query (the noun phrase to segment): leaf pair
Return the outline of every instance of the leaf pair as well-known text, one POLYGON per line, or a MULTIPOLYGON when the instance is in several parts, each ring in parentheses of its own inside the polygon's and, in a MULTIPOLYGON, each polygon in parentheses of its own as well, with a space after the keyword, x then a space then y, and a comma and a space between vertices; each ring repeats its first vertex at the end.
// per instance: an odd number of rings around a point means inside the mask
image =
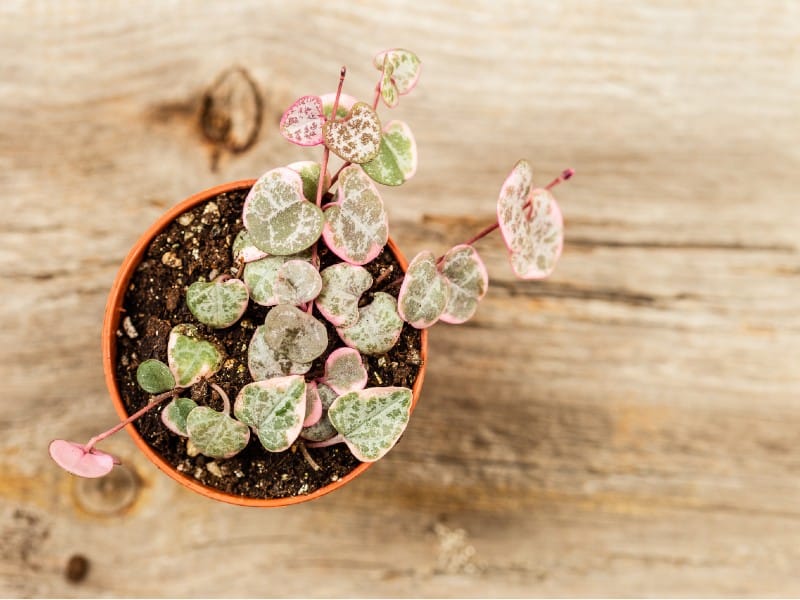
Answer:
POLYGON ((244 281, 254 301, 260 305, 273 306, 280 304, 290 304, 296 306, 307 303, 318 296, 322 287, 322 280, 316 268, 307 261, 308 253, 288 256, 268 256, 257 261, 246 264, 243 275, 244 281))
POLYGON ((391 49, 378 54, 373 58, 373 63, 376 68, 383 71, 380 86, 382 99, 389 108, 393 108, 398 104, 400 95, 408 94, 416 85, 420 75, 421 63, 418 57, 412 52, 402 49, 391 49))

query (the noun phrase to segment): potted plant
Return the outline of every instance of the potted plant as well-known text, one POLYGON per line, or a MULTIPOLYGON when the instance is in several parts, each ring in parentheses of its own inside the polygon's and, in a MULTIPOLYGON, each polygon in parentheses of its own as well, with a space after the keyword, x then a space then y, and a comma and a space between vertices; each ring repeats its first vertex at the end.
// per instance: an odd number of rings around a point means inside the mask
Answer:
POLYGON ((573 174, 569 169, 544 188, 533 188, 529 163, 520 160, 500 188, 496 222, 439 256, 424 250, 407 263, 389 236, 387 215, 376 184, 399 186, 415 174, 418 153, 410 127, 398 120, 382 123, 377 111, 380 101, 390 108, 415 87, 421 63, 414 53, 397 48, 378 54, 373 61, 380 75, 371 104, 341 93, 346 71, 342 68, 336 93, 300 97, 281 118, 280 131, 290 142, 303 146, 322 146, 322 162, 300 162, 272 169, 257 180, 234 182, 193 195, 163 216, 136 244, 121 267, 106 307, 103 344, 105 379, 122 422, 84 444, 57 439, 50 443, 50 456, 75 476, 105 476, 119 461, 95 445, 125 426, 141 450, 161 469, 185 486, 216 500, 252 506, 279 506, 313 499, 344 485, 386 454, 399 441, 421 392, 427 349, 427 329, 438 321, 457 324, 471 319, 488 287, 487 271, 473 243, 499 228, 517 277, 537 280, 551 274, 563 246, 563 219, 550 189, 573 174), (334 174, 328 169, 331 152, 344 162, 334 174))

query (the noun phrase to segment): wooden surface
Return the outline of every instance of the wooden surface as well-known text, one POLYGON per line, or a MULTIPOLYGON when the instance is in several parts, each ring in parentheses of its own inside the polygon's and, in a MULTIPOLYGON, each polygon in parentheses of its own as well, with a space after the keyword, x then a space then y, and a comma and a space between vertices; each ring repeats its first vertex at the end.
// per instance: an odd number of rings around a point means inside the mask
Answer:
POLYGON ((347 2, 2 2, 0 10, 0 399, 0 596, 342 596, 799 595, 800 557, 800 206, 800 3, 784 1, 347 2), (421 83, 395 113, 415 130, 422 160, 417 177, 401 190, 386 190, 394 237, 409 256, 426 247, 441 252, 490 220, 500 182, 518 157, 531 159, 540 184, 570 165, 579 175, 557 192, 567 220, 567 246, 557 274, 544 284, 514 281, 497 236, 479 243, 490 270, 491 288, 474 321, 462 327, 439 325, 432 330, 428 377, 423 399, 402 442, 389 456, 352 485, 315 503, 265 512, 215 504, 182 489, 142 459, 124 434, 106 443, 130 465, 109 484, 73 480, 48 462, 45 446, 53 436, 83 439, 114 422, 100 367, 100 318, 116 268, 134 240, 164 209, 197 190, 318 154, 285 144, 276 130, 280 113, 296 96, 333 90, 341 63, 350 67, 345 91, 369 98, 376 74, 368 63, 374 52, 391 45, 413 48, 425 61, 421 83), (220 74, 238 65, 253 79, 257 97, 240 80, 228 108, 234 131, 208 142, 200 125, 204 96, 220 74), (90 559, 89 575, 79 584, 64 579, 65 563, 76 553, 90 559), (260 101, 264 119, 251 148, 237 154, 224 149, 248 137, 260 101))

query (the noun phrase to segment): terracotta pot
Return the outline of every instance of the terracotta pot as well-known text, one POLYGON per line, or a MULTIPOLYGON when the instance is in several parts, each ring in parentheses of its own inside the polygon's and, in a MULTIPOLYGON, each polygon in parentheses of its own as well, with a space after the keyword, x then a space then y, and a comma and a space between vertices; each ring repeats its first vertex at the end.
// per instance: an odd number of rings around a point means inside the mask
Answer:
MULTIPOLYGON (((116 363, 116 332, 119 327, 123 299, 130 280, 151 241, 175 219, 186 211, 224 192, 251 188, 256 179, 232 182, 214 187, 191 196, 167 212, 140 237, 123 262, 112 287, 106 306, 102 338, 104 374, 108 390, 120 419, 126 419, 129 415, 123 403, 115 377, 116 363)), ((374 463, 362 463, 351 472, 337 481, 306 495, 275 499, 257 499, 230 494, 208 486, 178 471, 147 444, 132 423, 126 429, 142 453, 157 467, 176 481, 194 491, 211 499, 238 505, 262 507, 277 507, 300 503, 318 498, 345 485, 368 469, 374 463)), ((417 404, 425 375, 427 354, 427 330, 421 330, 421 367, 413 388, 412 412, 417 404)), ((405 272, 408 262, 390 238, 388 245, 405 272)))

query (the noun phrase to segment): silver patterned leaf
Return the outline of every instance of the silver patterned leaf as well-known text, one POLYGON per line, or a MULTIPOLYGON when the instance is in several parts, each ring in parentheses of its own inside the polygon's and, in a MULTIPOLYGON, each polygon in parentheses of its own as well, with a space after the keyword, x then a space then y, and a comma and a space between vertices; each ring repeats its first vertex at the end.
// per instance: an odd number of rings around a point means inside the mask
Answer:
POLYGON ((355 348, 340 348, 331 353, 326 360, 324 371, 323 381, 337 393, 342 394, 363 389, 367 385, 368 375, 360 354, 355 348))
POLYGON ((273 377, 292 374, 299 375, 305 374, 312 366, 311 362, 300 362, 292 360, 269 345, 266 338, 267 328, 264 325, 257 327, 251 339, 248 349, 248 366, 252 378, 256 381, 269 379, 273 377))
POLYGON ((175 379, 168 366, 161 361, 154 359, 149 359, 142 362, 138 367, 136 373, 137 382, 142 389, 151 394, 158 394, 175 388, 175 379))
POLYGON ((273 288, 274 293, 280 304, 289 304, 297 306, 310 302, 318 296, 322 287, 322 280, 319 272, 315 266, 303 260, 290 260, 282 264, 278 270, 273 288))
POLYGON ((323 134, 324 142, 330 151, 346 161, 358 164, 370 161, 378 154, 381 140, 381 124, 377 113, 367 104, 363 102, 357 102, 344 119, 335 121, 327 121, 323 127, 323 134))
POLYGON ((270 310, 266 317, 264 325, 264 334, 266 342, 279 354, 299 363, 309 363, 322 354, 327 347, 328 342, 327 331, 324 325, 311 315, 293 306, 287 305, 278 305, 270 310))
POLYGON ((178 387, 189 387, 204 378, 208 378, 219 370, 224 360, 225 356, 220 346, 201 337, 197 328, 190 324, 179 324, 172 329, 169 336, 167 348, 169 366, 178 387))
POLYGON ((190 412, 186 419, 186 430, 192 443, 203 455, 213 458, 229 458, 237 454, 247 446, 250 438, 250 430, 246 425, 224 413, 216 411, 206 406, 199 406, 190 412))
POLYGON ((297 438, 302 428, 306 410, 306 384, 302 376, 288 376, 250 383, 243 387, 237 396, 234 406, 234 415, 243 423, 251 427, 265 449, 271 452, 280 452, 289 448, 297 438))
POLYGON ((205 282, 198 281, 190 285, 186 293, 186 301, 189 309, 198 321, 213 328, 220 329, 229 327, 239 320, 247 308, 249 300, 249 292, 244 282, 238 279, 228 279, 219 281, 205 282))
POLYGON ((432 326, 440 317, 446 308, 449 294, 449 287, 437 268, 436 258, 431 251, 422 251, 410 263, 398 295, 398 312, 402 319, 418 330, 432 326))
POLYGON ((440 318, 443 322, 455 324, 463 323, 472 317, 477 309, 478 303, 484 296, 488 288, 488 275, 485 265, 475 249, 469 245, 458 245, 449 250, 444 256, 439 268, 449 288, 449 293, 447 305, 440 318))
POLYGON ((337 332, 342 340, 349 346, 366 355, 377 355, 386 353, 396 344, 400 337, 403 326, 403 321, 398 313, 396 299, 389 294, 382 292, 376 292, 371 303, 360 309, 359 318, 355 324, 349 327, 337 328, 337 332))
POLYGON ((374 280, 365 268, 347 263, 337 263, 326 268, 321 272, 322 288, 316 299, 316 307, 325 318, 336 327, 347 327, 353 325, 359 318, 358 304, 363 293, 370 289, 374 280))
POLYGON ((165 406, 161 413, 161 419, 163 424, 169 429, 180 436, 187 437, 189 436, 186 426, 186 420, 190 412, 198 406, 191 398, 175 398, 165 406))

